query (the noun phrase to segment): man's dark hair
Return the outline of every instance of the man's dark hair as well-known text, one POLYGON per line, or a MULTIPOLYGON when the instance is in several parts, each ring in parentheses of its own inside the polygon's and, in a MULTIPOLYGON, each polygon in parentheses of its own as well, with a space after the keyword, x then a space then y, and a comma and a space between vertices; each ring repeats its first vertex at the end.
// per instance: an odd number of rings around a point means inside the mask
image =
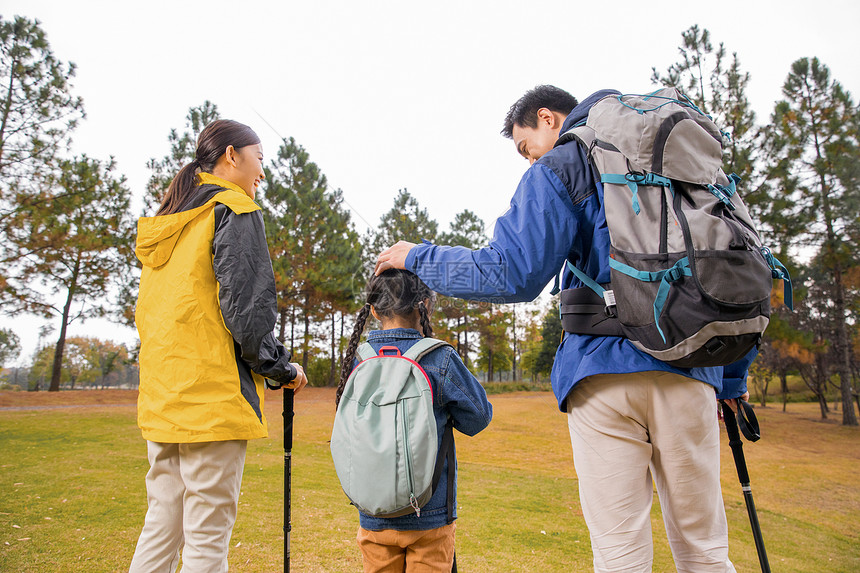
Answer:
POLYGON ((540 85, 529 91, 512 105, 506 117, 501 134, 508 138, 513 138, 512 131, 514 126, 537 128, 537 111, 542 108, 546 108, 554 112, 558 112, 567 115, 578 105, 578 100, 566 91, 551 85, 540 85))

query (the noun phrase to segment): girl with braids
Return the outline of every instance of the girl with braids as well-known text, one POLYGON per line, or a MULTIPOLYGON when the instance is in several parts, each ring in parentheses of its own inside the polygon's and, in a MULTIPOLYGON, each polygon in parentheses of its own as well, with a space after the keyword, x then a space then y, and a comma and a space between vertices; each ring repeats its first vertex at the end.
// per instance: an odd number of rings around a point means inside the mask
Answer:
POLYGON ((277 309, 274 277, 266 241, 262 215, 253 198, 263 178, 261 141, 248 126, 227 119, 207 124, 198 137, 195 159, 176 174, 156 216, 139 220, 136 253, 143 265, 135 318, 141 340, 138 424, 146 441, 150 468, 146 478, 148 509, 130 569, 131 573, 176 571, 181 552, 183 573, 227 572, 227 551, 236 514, 247 440, 267 436, 267 424, 263 413, 264 377, 270 386, 300 389, 308 382, 300 366, 290 362, 291 355, 273 335, 277 309))
MULTIPOLYGON (((456 481, 452 479, 453 489, 453 510, 450 522, 448 514, 448 472, 456 472, 456 466, 450 469, 446 461, 440 478, 430 500, 417 512, 394 518, 373 517, 359 511, 360 525, 357 538, 363 557, 365 573, 399 573, 415 571, 451 571, 454 560, 454 548, 456 509, 456 481)), ((377 353, 383 346, 396 346, 403 354, 422 337, 432 337, 433 331, 429 320, 435 301, 435 293, 414 274, 404 270, 392 269, 370 279, 366 289, 366 304, 359 312, 342 367, 341 378, 336 395, 336 404, 340 401, 348 377, 357 363, 356 352, 368 318, 372 315, 381 325, 381 329, 368 332, 367 341, 377 353)), ((471 437, 482 430, 491 422, 492 408, 484 390, 451 346, 445 345, 426 354, 419 362, 430 380, 433 391, 433 406, 437 429, 437 452, 441 446, 446 424, 451 423, 455 429, 471 437)))

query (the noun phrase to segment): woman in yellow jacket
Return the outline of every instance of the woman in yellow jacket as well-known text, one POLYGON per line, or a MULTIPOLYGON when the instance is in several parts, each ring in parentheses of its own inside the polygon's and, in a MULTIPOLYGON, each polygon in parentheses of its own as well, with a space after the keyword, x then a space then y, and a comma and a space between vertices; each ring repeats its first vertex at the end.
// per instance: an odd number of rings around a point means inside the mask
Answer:
POLYGON ((218 120, 205 127, 197 141, 196 158, 175 176, 156 216, 139 219, 136 253, 143 265, 136 317, 141 342, 138 423, 147 444, 150 469, 146 477, 148 510, 130 569, 131 573, 175 572, 182 551, 183 573, 227 571, 227 552, 236 514, 247 440, 268 435, 263 408, 264 385, 300 389, 308 382, 300 366, 289 362, 291 355, 273 335, 277 309, 274 277, 259 206, 252 200, 263 178, 261 141, 250 128, 233 120, 218 120))

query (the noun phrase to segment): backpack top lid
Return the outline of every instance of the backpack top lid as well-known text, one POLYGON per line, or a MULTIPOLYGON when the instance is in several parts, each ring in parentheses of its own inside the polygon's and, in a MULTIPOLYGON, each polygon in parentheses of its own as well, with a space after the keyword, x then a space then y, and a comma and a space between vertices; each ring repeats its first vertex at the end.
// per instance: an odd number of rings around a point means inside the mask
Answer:
POLYGON ((361 360, 351 373, 344 394, 349 392, 350 398, 364 404, 372 401, 378 404, 388 404, 404 398, 403 394, 407 387, 402 384, 382 383, 374 377, 379 373, 378 368, 366 369, 367 364, 362 370, 366 370, 360 380, 356 381, 355 377, 361 367, 369 360, 392 358, 401 359, 394 361, 387 360, 385 366, 388 380, 404 380, 410 376, 410 372, 415 368, 419 370, 427 384, 422 391, 429 391, 431 402, 433 398, 433 390, 428 377, 418 362, 425 356, 440 346, 448 345, 443 341, 431 338, 424 338, 419 340, 402 354, 396 346, 382 346, 378 354, 368 342, 363 344, 357 349, 357 354, 361 360))
POLYGON ((612 95, 599 100, 589 111, 586 125, 594 130, 599 141, 612 145, 630 161, 632 171, 649 172, 676 180, 703 185, 714 184, 718 179, 722 164, 722 134, 718 127, 676 88, 665 88, 646 95, 612 95))

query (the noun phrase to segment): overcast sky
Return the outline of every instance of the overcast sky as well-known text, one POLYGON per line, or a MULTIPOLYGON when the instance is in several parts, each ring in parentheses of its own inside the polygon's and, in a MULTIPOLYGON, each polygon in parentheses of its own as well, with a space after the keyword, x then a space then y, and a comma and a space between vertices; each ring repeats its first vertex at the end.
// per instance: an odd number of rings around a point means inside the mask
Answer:
MULTIPOLYGON (((495 218, 504 212, 527 163, 516 155, 512 143, 498 134, 508 108, 523 92, 543 82, 558 85, 582 99, 597 89, 610 87, 634 94, 649 90, 652 65, 662 71, 676 60, 682 31, 696 23, 740 57, 742 67, 752 75, 749 96, 761 122, 766 121, 794 59, 818 56, 857 100, 860 93, 860 34, 860 4, 856 0, 676 2, 473 1, 389 2, 302 0, 239 2, 174 0, 169 2, 3 0, 2 17, 20 15, 40 19, 57 58, 78 64, 73 92, 83 98, 88 117, 74 134, 74 151, 105 159, 112 154, 139 202, 149 175, 145 163, 168 152, 167 135, 171 127, 182 128, 188 108, 209 100, 217 104, 222 115, 249 124, 259 133, 267 156, 274 156, 282 136, 294 136, 354 209, 353 218, 359 231, 376 225, 400 188, 407 188, 445 229, 456 213, 469 208, 485 220, 489 231, 495 218)), ((0 326, 14 329, 25 345, 19 363, 30 363, 41 319, 13 320, 0 314, 0 326)), ((71 326, 70 334, 108 336, 128 344, 136 340, 133 329, 114 329, 95 321, 71 326)))

